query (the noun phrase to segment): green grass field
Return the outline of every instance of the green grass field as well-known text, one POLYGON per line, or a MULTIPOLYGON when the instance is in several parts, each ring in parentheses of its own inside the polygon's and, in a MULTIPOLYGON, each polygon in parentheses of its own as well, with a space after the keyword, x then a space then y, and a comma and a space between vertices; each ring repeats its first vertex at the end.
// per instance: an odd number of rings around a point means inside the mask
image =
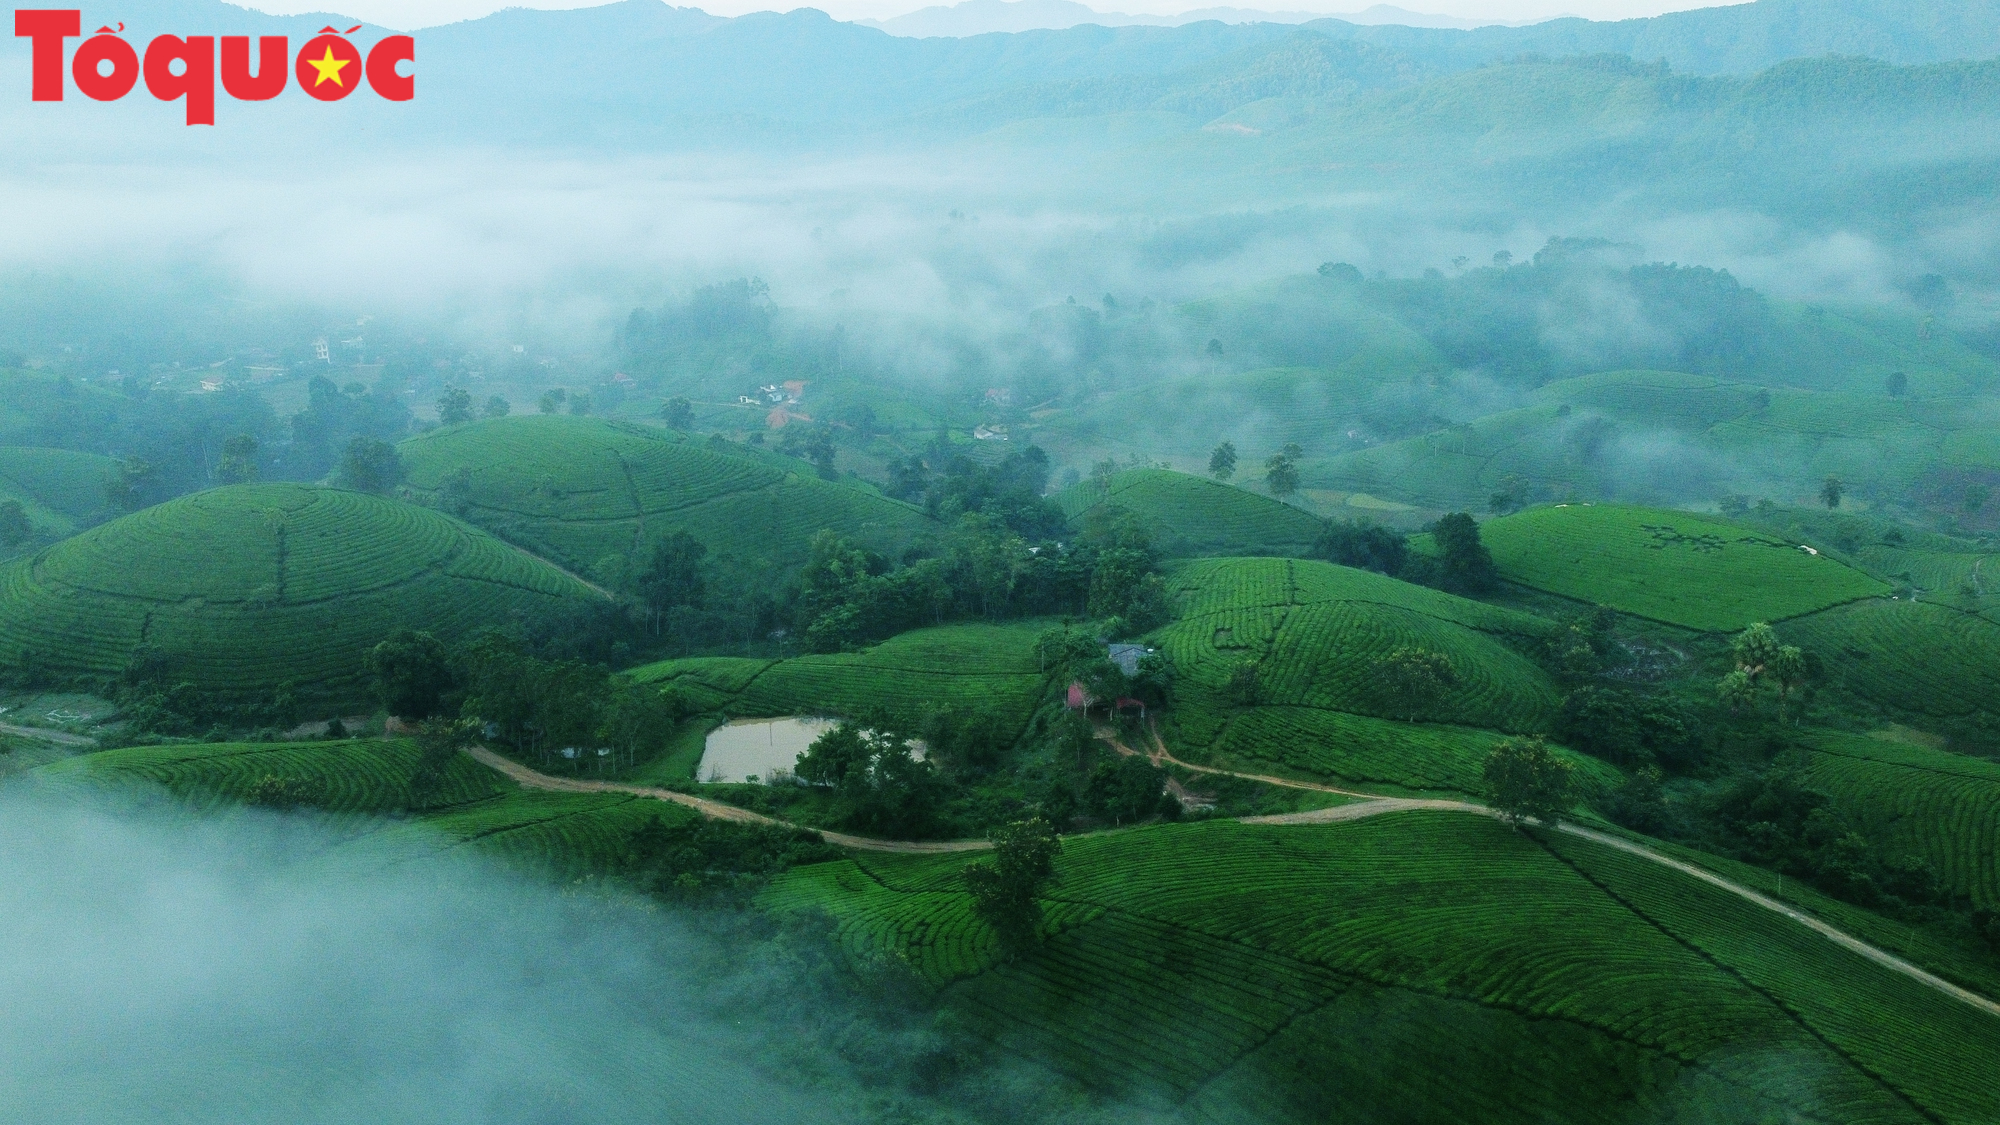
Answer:
POLYGON ((1189 751, 1213 747, 1245 705, 1230 694, 1229 678, 1242 661, 1259 662, 1258 706, 1307 709, 1400 719, 1407 718, 1379 694, 1375 662, 1398 647, 1422 647, 1448 656, 1462 683, 1419 716, 1427 721, 1506 731, 1533 731, 1544 727, 1558 702, 1554 686, 1538 665, 1503 642, 1509 636, 1533 639, 1554 631, 1553 622, 1362 571, 1319 562, 1278 559, 1198 560, 1174 571, 1169 584, 1182 615, 1152 638, 1176 667, 1174 738, 1189 751))
POLYGON ((822 482, 804 463, 742 451, 723 453, 650 427, 569 416, 515 416, 445 428, 408 439, 400 445, 411 487, 435 503, 447 503, 446 485, 465 470, 465 518, 574 570, 590 571, 608 557, 628 554, 672 530, 685 530, 706 545, 719 561, 797 563, 815 532, 826 527, 890 555, 933 526, 921 510, 851 482, 822 482))
POLYGON ((425 628, 450 641, 572 597, 598 596, 565 574, 451 518, 422 507, 357 493, 287 483, 223 487, 171 501, 90 530, 0 571, 0 661, 66 674, 117 675, 142 642, 166 650, 173 678, 228 695, 259 695, 290 681, 302 697, 354 703, 366 697, 364 652, 399 627, 425 628))
POLYGON ((1829 677, 1852 693, 1893 709, 1935 716, 1963 716, 1981 712, 2000 712, 2000 625, 1985 617, 1947 606, 1918 601, 1877 599, 1839 607, 1787 622, 1778 628, 1784 640, 1818 653, 1829 669, 1829 677))
POLYGON ((905 957, 959 1018, 1004 1045, 1052 1064, 1099 1090, 1190 1121, 1749 1122, 1786 1119, 1852 1122, 1991 1121, 2000 1107, 1983 1062, 2000 1052, 2000 1022, 1854 957, 1791 922, 1675 873, 1589 843, 1557 837, 1546 846, 1483 818, 1444 814, 1396 814, 1325 828, 1254 827, 1224 821, 1069 839, 1047 898, 1050 938, 1022 961, 1003 962, 960 887, 964 857, 861 856, 790 872, 765 894, 771 907, 831 909, 855 953, 905 957))
POLYGON ((1306 555, 1314 546, 1322 525, 1314 515, 1268 497, 1210 479, 1160 469, 1138 469, 1115 474, 1106 488, 1088 480, 1054 496, 1073 528, 1081 528, 1092 512, 1110 507, 1123 508, 1143 522, 1156 548, 1169 556, 1237 555, 1306 555))
POLYGON ((1879 840, 1898 854, 1919 856, 1929 860, 1951 891, 1989 909, 2000 906, 2000 763, 1883 737, 1816 731, 1811 738, 1810 784, 1825 790, 1871 839, 1879 840))
POLYGON ((1774 621, 1889 592, 1889 586, 1830 558, 1813 555, 1774 536, 1687 513, 1621 505, 1570 505, 1535 509, 1488 522, 1481 533, 1504 577, 1522 585, 1657 621, 1703 631, 1735 631, 1757 621, 1774 621))
POLYGON ((803 656, 777 661, 736 658, 694 658, 661 662, 631 670, 635 679, 677 687, 698 707, 745 718, 805 715, 858 715, 876 707, 913 719, 932 706, 952 706, 987 715, 1014 737, 1024 728, 1047 688, 1047 677, 1039 667, 1034 645, 1049 623, 1031 621, 997 625, 965 624, 918 630, 900 635, 860 652, 803 656))

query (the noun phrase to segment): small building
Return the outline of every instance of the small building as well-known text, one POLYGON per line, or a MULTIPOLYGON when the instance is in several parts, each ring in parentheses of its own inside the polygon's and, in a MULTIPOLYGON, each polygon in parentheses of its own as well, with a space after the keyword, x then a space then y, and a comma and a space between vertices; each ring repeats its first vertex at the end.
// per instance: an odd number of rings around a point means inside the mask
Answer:
POLYGON ((1066 697, 1066 708, 1073 711, 1087 711, 1091 705, 1095 702, 1093 698, 1080 682, 1072 682, 1068 687, 1066 697))
POLYGON ((1154 650, 1144 645, 1125 643, 1112 643, 1107 646, 1109 659, 1128 677, 1135 676, 1138 671, 1139 663, 1144 656, 1151 654, 1154 650))

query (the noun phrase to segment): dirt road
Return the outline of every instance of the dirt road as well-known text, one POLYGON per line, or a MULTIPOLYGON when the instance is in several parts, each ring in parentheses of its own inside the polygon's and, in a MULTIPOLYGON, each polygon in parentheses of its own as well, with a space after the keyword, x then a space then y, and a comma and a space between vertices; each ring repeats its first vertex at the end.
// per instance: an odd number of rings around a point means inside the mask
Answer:
POLYGON ((0 723, 0 734, 4 734, 44 741, 66 746, 81 747, 93 747, 97 745, 96 740, 86 737, 45 728, 0 723))
MULTIPOLYGON (((1954 984, 1832 926, 1818 918, 1698 866, 1671 857, 1621 837, 1572 824, 1560 824, 1556 830, 1650 861, 1711 885, 1800 924, 1845 949, 1963 1003, 2000 1018, 2000 1003, 1954 984)), ((1494 809, 1459 800, 1388 797, 1296 780, 1191 765, 1174 758, 1154 730, 1150 735, 1156 749, 1146 755, 1157 764, 1165 762, 1196 773, 1239 778, 1277 786, 1357 797, 1358 802, 1305 812, 1240 818, 1246 824, 1298 826, 1340 823, 1399 811, 1446 811, 1498 817, 1494 809)), ((666 789, 548 776, 479 746, 467 750, 474 759, 530 788, 570 792, 624 793, 682 804, 715 819, 798 828, 803 827, 730 805, 666 789)), ((882 840, 808 828, 833 845, 857 850, 906 854, 962 853, 991 849, 991 842, 982 840, 927 842, 882 840)), ((1123 744, 1109 730, 1099 732, 1119 753, 1130 756, 1141 753, 1123 744)))
MULTIPOLYGON (((1865 942, 1801 910, 1695 865, 1666 855, 1625 838, 1570 823, 1558 824, 1558 831, 1633 855, 1712 885, 1760 907, 1782 915, 1854 953, 1964 1003, 2000 1018, 2000 1002, 1963 988, 1865 942)), ((1348 821, 1391 812, 1420 809, 1462 812, 1495 817, 1499 815, 1489 807, 1465 801, 1383 797, 1311 783, 1192 765, 1173 758, 1154 729, 1149 733, 1156 749, 1147 756, 1157 764, 1167 762, 1196 773, 1234 777, 1281 786, 1365 798, 1357 803, 1298 813, 1241 818, 1243 823, 1281 825, 1325 824, 1348 821)), ((1139 753, 1118 741, 1115 735, 1101 731, 1116 751, 1129 756, 1139 753)))
MULTIPOLYGON (((805 827, 730 805, 667 789, 610 782, 555 777, 541 773, 477 745, 466 751, 472 758, 529 788, 577 793, 621 793, 673 802, 696 810, 713 819, 794 828, 805 827)), ((906 854, 931 854, 989 850, 992 843, 984 840, 922 842, 882 840, 808 828, 830 844, 857 850, 906 854)))

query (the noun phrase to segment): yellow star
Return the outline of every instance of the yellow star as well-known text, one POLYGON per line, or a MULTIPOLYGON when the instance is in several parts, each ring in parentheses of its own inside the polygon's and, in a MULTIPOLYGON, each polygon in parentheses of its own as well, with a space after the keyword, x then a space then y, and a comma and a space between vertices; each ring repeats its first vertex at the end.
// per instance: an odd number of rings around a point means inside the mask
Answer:
POLYGON ((344 88, 344 82, 341 77, 341 71, 351 60, 336 59, 329 46, 323 59, 317 60, 308 59, 307 62, 319 72, 314 85, 318 86, 330 80, 344 88))

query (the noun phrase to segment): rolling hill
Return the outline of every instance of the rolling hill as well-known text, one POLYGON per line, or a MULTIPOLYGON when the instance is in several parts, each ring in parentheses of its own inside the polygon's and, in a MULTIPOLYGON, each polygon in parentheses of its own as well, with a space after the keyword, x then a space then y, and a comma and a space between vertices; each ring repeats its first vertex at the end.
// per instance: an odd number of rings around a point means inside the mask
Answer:
POLYGON ((1767 534, 1686 513, 1630 506, 1581 504, 1539 508, 1485 523, 1481 532, 1504 578, 1523 585, 1658 621, 1704 631, 1734 631, 1758 621, 1775 621, 1890 592, 1886 584, 1843 564, 1767 534))
POLYGON ((108 486, 116 478, 118 463, 110 457, 70 450, 23 447, 0 447, 0 499, 18 499, 34 525, 60 538, 73 532, 76 522, 102 513, 108 507, 108 486))
POLYGON ((647 427, 561 415, 511 417, 448 427, 408 439, 399 446, 412 488, 428 501, 569 568, 588 571, 606 559, 634 555, 672 530, 685 530, 703 543, 718 561, 787 566, 803 561, 812 535, 827 527, 883 554, 894 554, 933 525, 921 510, 856 484, 821 481, 800 463, 742 452, 721 452, 647 427))
MULTIPOLYGON (((1319 562, 1278 559, 1220 559, 1192 562, 1174 571, 1169 582, 1182 616, 1149 638, 1173 661, 1175 706, 1165 731, 1179 755, 1193 761, 1254 760, 1277 763, 1318 776, 1418 790, 1481 791, 1480 766, 1504 733, 1543 730, 1558 702, 1555 686, 1536 663, 1506 643, 1511 639, 1531 641, 1554 632, 1553 622, 1357 570, 1319 562), (1422 707, 1421 723, 1410 723, 1400 701, 1384 694, 1378 660, 1405 646, 1444 654, 1460 682, 1422 707), (1254 693, 1231 683, 1245 665, 1255 665, 1254 693)), ((1572 755, 1587 788, 1615 781, 1615 770, 1591 759, 1572 755)))
POLYGON ((262 696, 288 683, 303 697, 350 703, 367 698, 363 654, 399 626, 426 629, 451 642, 477 629, 553 608, 566 598, 599 596, 565 573, 432 510, 364 494, 289 483, 222 487, 157 505, 86 532, 0 570, 0 661, 57 674, 116 677, 142 643, 165 652, 173 680, 229 696, 262 696))
POLYGON ((1990 910, 2000 905, 2000 762, 1943 751, 1910 739, 1816 731, 1810 738, 1810 763, 1805 774, 1809 784, 1825 790, 1862 831, 1885 842, 1898 853, 1928 860, 1951 893, 1990 910))
POLYGON ((1488 414, 1464 424, 1310 462, 1303 469, 1309 486, 1366 490, 1441 506, 1482 507, 1515 480, 1552 498, 1709 502, 1730 492, 1808 502, 1822 480, 1834 475, 1854 490, 1898 496, 1914 488, 1942 488, 1950 477, 2000 467, 1989 448, 1994 427, 1977 392, 1985 374, 1889 360, 1859 362, 1849 353, 1856 374, 1830 389, 1772 387, 1711 376, 1659 371, 1613 371, 1561 380, 1536 389, 1527 405, 1488 414), (1892 397, 1882 389, 1889 372, 1938 385, 1931 397, 1892 397))
POLYGON ((858 716, 878 708, 908 719, 919 719, 927 708, 949 706, 984 715, 1013 737, 1018 735, 1042 700, 1048 681, 1038 662, 1035 645, 1049 623, 1029 621, 1002 625, 962 624, 910 631, 858 652, 801 656, 778 661, 704 656, 665 661, 630 670, 635 680, 675 687, 696 708, 741 717, 812 715, 858 716))
POLYGON ((1949 605, 1905 599, 1873 599, 1784 622, 1778 631, 1785 639, 1819 654, 1834 680, 1849 691, 1894 711, 1945 717, 1974 717, 1980 714, 2000 714, 2000 625, 1987 618, 1949 605))
POLYGON ((1139 518, 1156 549, 1169 556, 1234 555, 1305 555, 1314 547, 1322 525, 1320 520, 1307 512, 1262 495, 1202 477, 1156 469, 1136 469, 1114 474, 1107 487, 1090 480, 1060 492, 1053 499, 1062 509, 1072 528, 1081 528, 1092 512, 1119 507, 1139 518))

